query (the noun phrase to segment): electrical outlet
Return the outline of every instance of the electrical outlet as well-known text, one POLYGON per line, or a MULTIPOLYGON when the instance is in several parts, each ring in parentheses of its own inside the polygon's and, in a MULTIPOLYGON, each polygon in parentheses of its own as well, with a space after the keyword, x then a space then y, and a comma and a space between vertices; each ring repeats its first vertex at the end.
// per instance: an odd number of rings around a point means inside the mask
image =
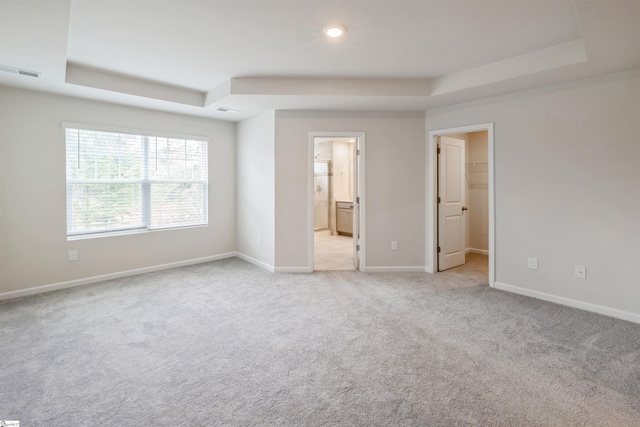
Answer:
POLYGON ((73 262, 78 260, 78 255, 77 250, 72 250, 68 251, 68 260, 69 262, 73 262))
POLYGON ((528 268, 531 269, 537 270, 538 268, 538 258, 535 258, 532 257, 528 258, 528 268))
POLYGON ((262 238, 260 237, 258 237, 257 241, 257 245, 260 246, 262 246, 262 238))
POLYGON ((394 251, 398 250, 398 245, 397 241, 392 241, 391 244, 391 250, 394 251))
POLYGON ((575 277, 583 279, 586 279, 586 267, 584 266, 579 265, 575 265, 575 277))

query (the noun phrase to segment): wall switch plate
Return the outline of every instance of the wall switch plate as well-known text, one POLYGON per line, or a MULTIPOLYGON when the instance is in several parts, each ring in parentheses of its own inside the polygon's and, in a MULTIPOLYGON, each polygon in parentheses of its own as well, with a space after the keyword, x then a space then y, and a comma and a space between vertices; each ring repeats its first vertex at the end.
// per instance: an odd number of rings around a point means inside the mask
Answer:
POLYGON ((77 250, 72 250, 68 251, 68 261, 71 262, 77 261, 78 257, 78 255, 77 250))
POLYGON ((531 269, 537 270, 538 268, 538 258, 534 258, 530 257, 528 259, 528 268, 531 269))
POLYGON ((394 251, 398 250, 398 245, 397 241, 392 241, 391 244, 391 250, 394 251))
POLYGON ((575 277, 583 279, 586 279, 586 268, 585 266, 575 265, 575 277))

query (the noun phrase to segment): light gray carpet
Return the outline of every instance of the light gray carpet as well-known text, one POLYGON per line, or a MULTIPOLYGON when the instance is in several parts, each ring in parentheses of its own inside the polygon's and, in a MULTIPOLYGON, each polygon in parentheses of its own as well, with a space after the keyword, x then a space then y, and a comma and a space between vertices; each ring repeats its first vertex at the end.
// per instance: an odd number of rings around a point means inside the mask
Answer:
POLYGON ((439 274, 363 274, 356 272, 325 272, 306 275, 271 274, 235 258, 0 303, 0 419, 21 420, 21 426, 376 426, 408 426, 489 425, 493 426, 578 425, 636 426, 640 424, 640 325, 495 290, 481 284, 485 271, 473 265, 439 274))

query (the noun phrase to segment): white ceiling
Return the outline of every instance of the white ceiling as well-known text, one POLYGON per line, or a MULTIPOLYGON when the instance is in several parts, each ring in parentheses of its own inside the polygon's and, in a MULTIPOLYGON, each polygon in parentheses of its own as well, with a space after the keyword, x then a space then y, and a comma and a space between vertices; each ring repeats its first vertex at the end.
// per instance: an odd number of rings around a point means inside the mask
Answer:
POLYGON ((82 0, 64 1, 0 0, 0 64, 43 73, 40 79, 0 72, 0 84, 180 113, 237 121, 269 109, 420 110, 561 82, 640 67, 640 0, 334 0, 118 1, 82 0), (347 33, 339 40, 328 39, 321 30, 332 22, 347 26, 347 33), (240 113, 219 113, 219 107, 238 109, 240 113))

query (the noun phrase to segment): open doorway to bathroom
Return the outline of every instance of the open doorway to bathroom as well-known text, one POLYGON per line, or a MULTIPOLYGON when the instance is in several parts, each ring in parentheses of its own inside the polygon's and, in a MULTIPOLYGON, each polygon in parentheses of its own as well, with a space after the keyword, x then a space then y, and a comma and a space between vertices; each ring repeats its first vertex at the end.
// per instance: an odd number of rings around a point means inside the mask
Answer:
POLYGON ((358 160, 361 137, 351 134, 338 134, 329 136, 313 136, 312 141, 313 151, 313 180, 312 184, 313 202, 313 270, 359 270, 360 252, 360 228, 359 224, 360 190, 358 175, 358 160))

